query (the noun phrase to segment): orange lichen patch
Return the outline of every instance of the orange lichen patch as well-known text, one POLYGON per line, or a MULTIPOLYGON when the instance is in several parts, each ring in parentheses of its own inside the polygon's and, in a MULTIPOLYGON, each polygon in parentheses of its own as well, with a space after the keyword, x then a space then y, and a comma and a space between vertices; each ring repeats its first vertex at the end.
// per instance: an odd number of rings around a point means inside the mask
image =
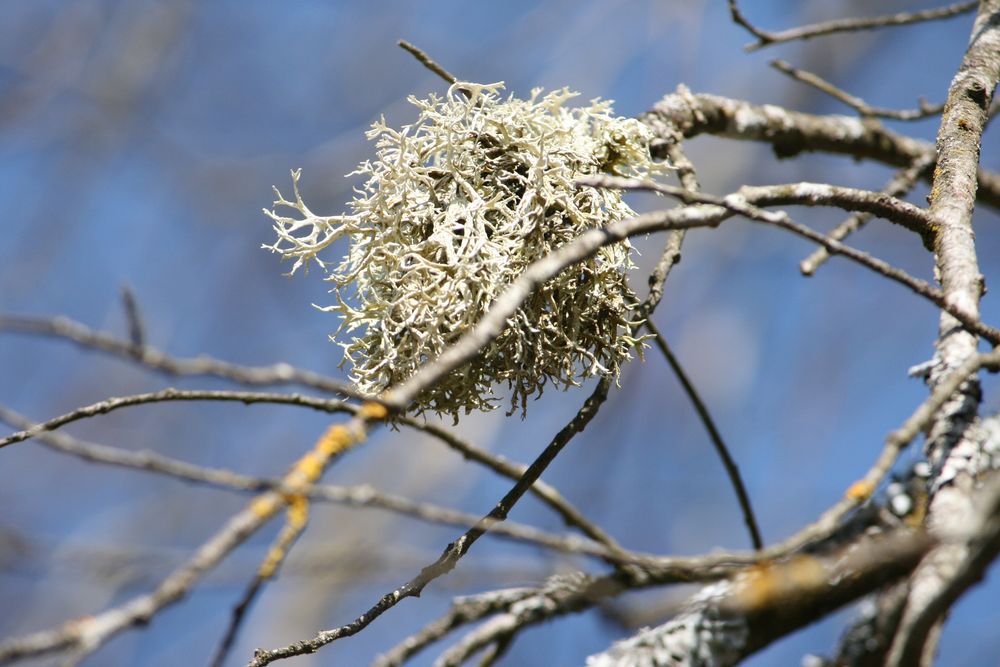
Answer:
POLYGON ((871 497, 875 489, 875 485, 868 481, 864 480, 859 480, 850 486, 845 493, 845 496, 849 499, 857 501, 864 501, 871 497))
POLYGON ((273 576, 277 569, 286 557, 289 549, 304 528, 308 519, 309 509, 309 500, 302 495, 292 494, 284 497, 288 504, 288 508, 285 525, 274 544, 270 548, 267 555, 258 568, 258 578, 267 579, 273 576))
POLYGON ((374 420, 378 421, 383 420, 388 416, 388 409, 382 404, 370 401, 362 405, 357 414, 360 417, 367 420, 374 420))
POLYGON ((257 575, 261 579, 267 579, 272 577, 278 565, 284 559, 284 551, 275 546, 271 548, 259 567, 257 575))
POLYGON ((302 482, 306 482, 310 483, 315 481, 319 478, 323 471, 323 460, 314 452, 309 452, 302 457, 296 464, 293 470, 288 476, 289 483, 302 482), (294 478, 299 477, 299 479, 294 478))
POLYGON ((250 508, 251 512, 255 515, 262 518, 270 518, 280 508, 281 503, 276 495, 269 493, 257 497, 251 503, 250 508))
POLYGON ((827 580, 827 570, 819 560, 811 556, 800 556, 784 563, 760 563, 745 574, 734 595, 733 601, 738 608, 748 611, 756 610, 781 604, 792 596, 808 594, 825 585, 827 580))
POLYGON ((316 451, 326 456, 330 456, 343 450, 354 444, 356 440, 346 426, 338 424, 332 426, 325 432, 316 445, 316 451))
POLYGON ((308 519, 309 513, 309 501, 305 496, 299 495, 293 495, 288 498, 289 502, 288 515, 289 524, 298 527, 304 526, 308 519))

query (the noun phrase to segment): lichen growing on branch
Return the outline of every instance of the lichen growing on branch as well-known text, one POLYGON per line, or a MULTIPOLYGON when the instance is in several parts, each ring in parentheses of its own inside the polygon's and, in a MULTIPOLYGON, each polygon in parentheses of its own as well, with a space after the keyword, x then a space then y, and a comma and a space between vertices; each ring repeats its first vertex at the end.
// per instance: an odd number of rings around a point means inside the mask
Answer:
MULTIPOLYGON (((342 346, 357 388, 373 395, 405 379, 475 325, 497 297, 528 266, 587 230, 634 216, 618 191, 576 187, 575 178, 599 173, 644 177, 664 169, 649 156, 650 131, 636 120, 614 117, 609 101, 594 101, 584 108, 564 106, 575 94, 565 89, 544 94, 536 88, 528 100, 501 97, 502 84, 455 83, 444 97, 408 98, 420 112, 417 121, 397 131, 379 120, 366 135, 376 145, 376 157, 353 172, 367 178, 350 203, 350 214, 328 217, 314 214, 299 194, 299 171, 292 172, 294 200, 286 200, 278 190, 271 217, 278 240, 267 248, 294 262, 291 273, 316 261, 333 284, 336 303, 322 309, 339 313, 342 321, 333 338, 342 346), (348 252, 334 268, 318 255, 340 238, 348 239, 348 252)), ((629 334, 633 307, 624 273, 632 266, 628 242, 602 248, 593 258, 569 268, 537 290, 508 323, 506 330, 471 364, 455 371, 419 398, 413 409, 453 415, 497 406, 496 386, 506 384, 512 391, 512 409, 522 408, 549 383, 564 389, 594 375, 615 377, 638 341, 629 334)))

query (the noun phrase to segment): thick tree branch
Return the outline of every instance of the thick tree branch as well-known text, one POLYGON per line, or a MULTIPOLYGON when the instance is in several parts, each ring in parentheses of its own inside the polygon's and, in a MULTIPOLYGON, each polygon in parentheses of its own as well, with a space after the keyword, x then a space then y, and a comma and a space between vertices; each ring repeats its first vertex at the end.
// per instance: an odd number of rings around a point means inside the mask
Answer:
MULTIPOLYGON (((816 115, 793 111, 772 105, 759 106, 744 101, 707 94, 695 94, 681 85, 677 92, 667 95, 639 118, 651 127, 661 142, 653 148, 659 154, 680 135, 686 138, 707 134, 733 139, 759 141, 771 144, 778 158, 787 158, 806 152, 822 152, 876 160, 892 166, 907 167, 920 157, 936 155, 934 146, 891 131, 877 123, 841 115, 816 115)), ((980 169, 978 173, 980 200, 1000 210, 1000 174, 980 169)), ((930 176, 922 176, 926 181, 930 176)))
MULTIPOLYGON (((982 0, 964 58, 950 87, 937 138, 938 159, 930 199, 930 212, 938 227, 935 248, 939 277, 948 307, 941 317, 934 367, 929 376, 931 387, 947 380, 954 369, 976 355, 978 342, 973 332, 959 328, 956 310, 964 316, 977 319, 984 283, 978 264, 972 216, 976 201, 980 143, 1000 73, 1000 0, 982 0)), ((971 500, 972 487, 981 471, 967 465, 965 450, 976 448, 973 436, 981 393, 977 380, 966 383, 940 411, 928 435, 927 450, 934 467, 931 501, 926 522, 931 533, 941 533, 975 513, 971 500)), ((932 600, 952 600, 970 584, 956 584, 962 577, 963 565, 976 557, 967 543, 948 543, 930 553, 911 579, 909 597, 886 664, 896 667, 918 664, 929 652, 928 639, 940 614, 925 612, 932 600)))

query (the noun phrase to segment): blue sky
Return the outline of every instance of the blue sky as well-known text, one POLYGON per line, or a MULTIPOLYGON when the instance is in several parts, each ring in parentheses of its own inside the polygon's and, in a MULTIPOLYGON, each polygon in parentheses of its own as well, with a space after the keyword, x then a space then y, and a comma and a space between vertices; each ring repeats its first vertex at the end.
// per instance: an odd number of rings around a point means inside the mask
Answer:
MULTIPOLYGON (((373 153, 363 130, 381 114, 398 126, 415 116, 405 97, 443 90, 443 84, 394 44, 400 37, 416 43, 462 79, 505 83, 514 94, 568 86, 586 98, 613 98, 618 114, 637 115, 682 83, 695 90, 820 113, 850 113, 842 105, 772 71, 766 63, 776 56, 818 73, 873 104, 902 108, 942 99, 968 39, 970 16, 938 24, 816 40, 745 55, 746 34, 730 23, 724 2, 621 0, 483 3, 445 2, 140 2, 10 0, 0 10, 0 193, 7 204, 0 235, 0 312, 68 316, 100 329, 124 333, 120 291, 127 284, 138 296, 152 343, 181 357, 204 353, 244 364, 283 361, 337 375, 339 350, 327 340, 337 321, 310 306, 331 301, 319 272, 287 279, 277 257, 260 249, 272 236, 261 208, 270 205, 272 184, 289 187, 288 169, 303 167, 303 192, 314 211, 340 213, 354 183, 343 176, 373 153)), ((718 230, 692 233, 656 318, 706 399, 741 466, 767 540, 785 537, 830 505, 874 460, 882 440, 927 394, 905 371, 931 356, 938 317, 932 305, 839 259, 806 280, 796 268, 811 246, 777 231, 734 220, 718 230)), ((19 600, 20 614, 0 614, 0 636, 27 632, 115 604, 147 589, 244 502, 240 496, 61 458, 27 442, 4 451, 0 474, 0 531, 25 539, 30 556, 0 570, 0 599, 19 600)), ((663 361, 652 351, 628 368, 601 414, 544 476, 629 548, 688 554, 749 545, 732 494, 697 420, 663 361)), ((284 575, 258 601, 230 662, 241 665, 254 647, 280 645, 349 620, 433 558, 457 532, 366 510, 320 507, 284 575)), ((139 408, 80 423, 70 433, 129 449, 151 449, 196 462, 264 475, 278 474, 329 422, 322 416, 286 408, 184 404, 139 408)), ((0 340, 0 403, 40 420, 104 398, 170 386, 221 387, 218 381, 164 378, 60 342, 3 334, 0 340)), ((452 596, 504 585, 537 583, 553 572, 582 564, 489 538, 477 544, 453 576, 397 608, 364 633, 296 664, 362 664, 444 610, 452 596)), ((329 472, 329 482, 363 483, 476 512, 486 512, 508 485, 468 465, 440 446, 405 432, 384 432, 329 472)), ((210 654, 246 578, 274 535, 261 533, 183 602, 145 629, 123 634, 87 664, 170 665, 210 654)), ((879 189, 893 172, 882 166, 819 155, 778 163, 765 147, 703 138, 688 147, 707 191, 723 194, 740 185, 807 180, 879 189)), ((462 420, 462 433, 512 460, 529 461, 582 403, 588 390, 545 393, 523 421, 495 412, 462 420)), ((501 664, 577 664, 626 632, 591 612, 525 632, 501 664)), ((998 656, 996 583, 989 579, 959 604, 944 633, 941 664, 988 665, 998 656)), ((746 11, 763 26, 778 28, 835 16, 902 9, 908 2, 762 2, 746 11)), ((914 237, 876 221, 851 242, 929 280, 932 260, 914 237)), ((830 651, 843 624, 842 615, 781 642, 748 661, 748 665, 795 664, 804 653, 830 651)), ((1000 268, 1000 216, 984 209, 975 218, 982 266, 988 278, 1000 268)), ((528 498, 511 518, 559 529, 556 519, 528 498)), ((797 209, 795 220, 827 230, 844 216, 832 211, 797 209)), ((983 141, 985 166, 1000 169, 995 125, 983 141)), ((663 238, 640 240, 640 266, 649 270, 663 238)), ((933 141, 933 120, 895 127, 933 141)), ((668 590, 624 601, 647 606, 678 594, 668 590)), ((984 320, 1000 322, 995 295, 983 301, 984 320)), ((988 381, 985 410, 999 407, 988 381)), ((413 664, 431 664, 433 650, 413 664)))

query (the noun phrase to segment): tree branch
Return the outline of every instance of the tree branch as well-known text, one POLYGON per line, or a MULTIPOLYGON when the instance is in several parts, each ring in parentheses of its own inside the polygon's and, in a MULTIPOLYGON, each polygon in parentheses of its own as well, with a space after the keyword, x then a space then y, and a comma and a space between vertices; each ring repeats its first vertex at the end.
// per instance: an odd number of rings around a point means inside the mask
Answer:
POLYGON ((95 331, 78 322, 65 317, 43 318, 8 315, 0 315, 0 331, 57 338, 70 341, 83 348, 105 353, 171 376, 208 376, 220 378, 251 386, 297 384, 321 391, 361 400, 372 400, 345 384, 323 375, 282 363, 257 367, 237 365, 203 355, 195 358, 174 358, 148 344, 135 345, 135 341, 126 341, 107 333, 95 331))
POLYGON ((728 0, 732 20, 756 37, 758 41, 745 46, 744 49, 749 52, 774 44, 807 39, 831 34, 905 25, 921 22, 948 18, 972 11, 976 8, 979 0, 972 0, 957 3, 940 8, 911 12, 902 12, 894 14, 868 18, 852 18, 840 19, 813 24, 778 32, 765 31, 756 27, 746 19, 738 7, 737 0, 728 0))
MULTIPOLYGON (((954 368, 977 356, 976 333, 956 326, 965 318, 977 318, 985 281, 979 271, 972 217, 977 195, 976 175, 979 164, 981 139, 989 113, 991 99, 1000 78, 1000 0, 981 0, 969 46, 950 87, 937 138, 938 159, 930 199, 930 211, 938 227, 935 245, 937 270, 948 307, 941 317, 934 365, 928 379, 932 387, 948 380, 954 368)), ((971 488, 981 471, 965 462, 965 450, 976 448, 970 437, 976 420, 981 393, 978 381, 967 382, 939 412, 928 436, 927 451, 935 472, 930 481, 933 495, 925 522, 932 533, 939 533, 976 512, 971 503, 971 488)), ((927 556, 911 579, 909 597, 886 663, 893 667, 918 664, 927 651, 929 635, 938 615, 924 612, 932 600, 953 599, 968 586, 953 583, 960 579, 964 563, 975 557, 966 543, 944 544, 927 556)))
MULTIPOLYGON (((640 120, 650 126, 660 141, 653 146, 655 155, 660 156, 669 144, 675 142, 678 134, 686 138, 707 134, 733 139, 759 141, 771 144, 777 158, 788 158, 804 152, 822 152, 875 160, 895 167, 907 167, 917 159, 926 156, 935 157, 935 146, 888 130, 880 124, 840 115, 816 115, 793 111, 772 105, 759 106, 740 100, 705 94, 695 94, 681 85, 676 93, 667 95, 648 112, 640 116, 640 120)), ((1000 209, 1000 174, 980 169, 978 173, 980 200, 996 209, 1000 209)), ((931 176, 921 174, 925 181, 931 176)))
POLYGON ((871 106, 862 99, 850 94, 815 74, 792 66, 787 62, 780 60, 773 60, 769 63, 773 68, 834 98, 852 108, 860 115, 867 118, 886 118, 905 121, 919 120, 930 116, 939 114, 943 109, 943 104, 931 105, 921 98, 920 109, 900 110, 871 106))
POLYGON ((655 344, 664 356, 692 403, 709 436, 714 447, 723 464, 731 485, 734 490, 748 530, 753 548, 757 550, 763 549, 763 542, 747 491, 738 468, 718 430, 712 417, 703 401, 661 333, 652 321, 647 321, 646 326, 653 335, 655 344))

